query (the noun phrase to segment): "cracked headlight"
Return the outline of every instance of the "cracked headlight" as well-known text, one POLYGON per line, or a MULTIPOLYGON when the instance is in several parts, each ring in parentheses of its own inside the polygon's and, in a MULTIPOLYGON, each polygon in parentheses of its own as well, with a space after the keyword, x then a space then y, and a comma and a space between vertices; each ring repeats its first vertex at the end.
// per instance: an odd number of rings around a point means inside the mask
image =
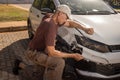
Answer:
POLYGON ((108 45, 95 41, 85 37, 81 36, 75 35, 78 45, 79 44, 90 49, 100 52, 105 53, 110 52, 109 47, 108 49, 108 45))

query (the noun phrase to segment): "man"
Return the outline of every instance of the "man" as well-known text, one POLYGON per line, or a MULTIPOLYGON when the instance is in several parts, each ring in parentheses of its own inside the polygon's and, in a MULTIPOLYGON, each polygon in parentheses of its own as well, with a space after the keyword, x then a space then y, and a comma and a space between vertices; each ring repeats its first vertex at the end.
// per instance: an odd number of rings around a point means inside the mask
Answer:
MULTIPOLYGON (((44 75, 44 79, 47 80, 62 80, 62 75, 65 64, 64 60, 62 59, 65 58, 72 58, 76 60, 77 61, 82 60, 83 58, 80 54, 76 53, 71 53, 71 54, 63 52, 56 50, 55 49, 55 41, 58 28, 59 27, 63 26, 63 25, 67 27, 73 28, 77 28, 81 29, 87 33, 89 34, 93 34, 94 32, 92 28, 86 28, 75 22, 71 20, 67 20, 70 19, 71 19, 71 12, 70 8, 66 5, 62 5, 58 6, 56 11, 51 17, 43 19, 43 21, 41 21, 41 23, 36 32, 34 37, 30 42, 28 48, 26 52, 27 58, 37 65, 43 66, 47 68, 46 69, 44 75)), ((22 62, 21 64, 18 60, 17 66, 18 65, 17 67, 22 68, 26 67, 25 66, 22 62)))

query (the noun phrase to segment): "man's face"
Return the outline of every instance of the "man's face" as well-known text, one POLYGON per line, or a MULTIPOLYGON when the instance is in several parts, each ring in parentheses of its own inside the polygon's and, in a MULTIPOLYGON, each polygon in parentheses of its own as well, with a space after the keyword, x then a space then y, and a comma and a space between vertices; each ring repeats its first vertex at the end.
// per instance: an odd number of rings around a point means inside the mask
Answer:
POLYGON ((58 17, 58 25, 60 26, 64 25, 67 20, 67 18, 68 18, 66 14, 62 12, 59 12, 58 17))

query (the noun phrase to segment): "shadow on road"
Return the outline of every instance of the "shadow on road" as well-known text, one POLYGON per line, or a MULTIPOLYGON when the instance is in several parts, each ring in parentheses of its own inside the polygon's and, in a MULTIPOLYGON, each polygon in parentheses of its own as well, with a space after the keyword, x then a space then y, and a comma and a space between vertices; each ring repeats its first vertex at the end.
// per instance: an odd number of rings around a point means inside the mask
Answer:
POLYGON ((8 79, 13 80, 19 80, 15 78, 17 77, 14 75, 13 76, 12 70, 13 64, 15 59, 17 58, 22 59, 20 58, 24 58, 24 52, 27 48, 29 40, 30 39, 24 39, 17 41, 8 46, 4 48, 0 51, 0 78, 4 79, 3 80, 7 79, 5 80, 10 80, 8 79))

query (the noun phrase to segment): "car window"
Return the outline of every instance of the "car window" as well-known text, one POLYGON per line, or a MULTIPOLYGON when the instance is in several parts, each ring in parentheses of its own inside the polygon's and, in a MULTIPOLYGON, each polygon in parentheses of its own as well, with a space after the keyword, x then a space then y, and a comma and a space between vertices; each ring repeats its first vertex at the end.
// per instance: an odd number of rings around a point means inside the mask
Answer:
POLYGON ((53 12, 55 9, 55 5, 53 1, 54 0, 50 0, 50 4, 49 7, 53 12))
POLYGON ((38 9, 40 9, 40 7, 42 0, 34 0, 33 4, 33 8, 34 7, 38 9))
POLYGON ((41 6, 41 8, 48 8, 52 10, 53 12, 55 10, 55 6, 53 0, 43 0, 41 6))
POLYGON ((48 6, 48 1, 50 0, 42 0, 41 8, 47 8, 48 6))

